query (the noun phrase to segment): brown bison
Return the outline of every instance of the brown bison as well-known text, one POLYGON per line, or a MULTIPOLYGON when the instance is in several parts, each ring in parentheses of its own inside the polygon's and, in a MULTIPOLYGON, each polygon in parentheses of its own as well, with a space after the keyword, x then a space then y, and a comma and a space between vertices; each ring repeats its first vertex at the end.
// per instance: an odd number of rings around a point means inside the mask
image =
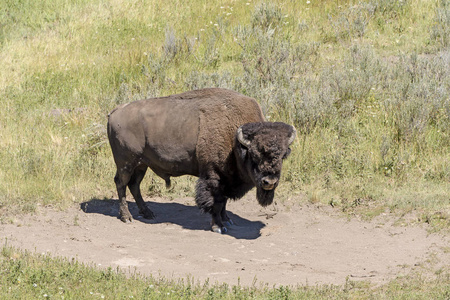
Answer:
POLYGON ((126 200, 126 187, 128 186, 138 206, 140 213, 146 218, 154 218, 154 214, 145 204, 140 191, 140 184, 148 168, 166 181, 166 185, 170 187, 170 176, 192 175, 199 177, 196 187, 196 203, 201 210, 212 214, 212 230, 219 233, 226 232, 225 224, 233 224, 226 212, 227 199, 239 199, 256 185, 258 202, 263 206, 271 205, 274 195, 274 191, 278 184, 282 167, 282 160, 290 154, 290 146, 296 135, 295 127, 279 122, 265 122, 260 106, 254 99, 230 90, 217 88, 210 88, 164 97, 137 101, 119 106, 110 113, 108 120, 108 135, 117 170, 114 178, 120 201, 120 220, 129 223, 132 219, 126 200))

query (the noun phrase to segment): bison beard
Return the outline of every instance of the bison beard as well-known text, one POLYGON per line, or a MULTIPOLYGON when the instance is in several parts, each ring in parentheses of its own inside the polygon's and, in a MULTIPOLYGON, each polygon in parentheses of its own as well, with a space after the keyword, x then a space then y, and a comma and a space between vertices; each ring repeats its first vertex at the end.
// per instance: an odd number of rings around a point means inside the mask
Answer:
POLYGON ((257 189, 256 194, 258 202, 261 206, 265 207, 271 204, 272 204, 274 198, 275 190, 276 189, 269 190, 265 190, 260 187, 257 187, 257 189))

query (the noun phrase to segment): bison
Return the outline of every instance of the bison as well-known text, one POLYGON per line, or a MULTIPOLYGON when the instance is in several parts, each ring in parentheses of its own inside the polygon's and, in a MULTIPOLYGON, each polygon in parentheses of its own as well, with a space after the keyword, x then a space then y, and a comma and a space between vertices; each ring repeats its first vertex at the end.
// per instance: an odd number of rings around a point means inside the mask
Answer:
POLYGON ((263 206, 271 204, 274 197, 274 191, 278 185, 283 161, 290 153, 290 146, 297 133, 293 126, 279 122, 266 122, 259 105, 254 99, 230 90, 218 88, 209 88, 163 97, 137 101, 118 106, 108 116, 107 132, 117 170, 114 178, 120 202, 120 219, 125 223, 133 221, 126 200, 126 186, 130 190, 143 217, 150 219, 155 218, 154 214, 145 204, 140 191, 140 184, 148 168, 165 180, 167 186, 170 186, 170 177, 185 175, 198 176, 195 201, 201 210, 212 215, 211 227, 214 232, 222 233, 227 231, 226 225, 233 224, 226 212, 227 199, 239 199, 256 186, 257 201, 263 206))

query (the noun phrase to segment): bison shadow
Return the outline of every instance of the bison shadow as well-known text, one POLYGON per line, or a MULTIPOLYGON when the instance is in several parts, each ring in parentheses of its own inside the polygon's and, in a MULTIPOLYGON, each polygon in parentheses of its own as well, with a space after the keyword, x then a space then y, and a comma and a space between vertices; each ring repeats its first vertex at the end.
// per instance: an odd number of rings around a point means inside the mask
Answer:
MULTIPOLYGON (((166 203, 147 201, 146 204, 155 214, 157 218, 150 220, 146 219, 139 215, 139 211, 135 202, 128 202, 128 206, 135 222, 137 221, 149 224, 156 224, 169 223, 178 225, 185 229, 194 230, 210 231, 210 223, 211 219, 210 215, 201 213, 197 207, 174 202, 168 202, 166 203)), ((261 229, 266 225, 260 221, 252 221, 245 219, 228 210, 228 214, 235 224, 231 226, 226 234, 237 239, 255 239, 261 236, 261 229)), ((119 200, 113 199, 99 199, 95 198, 80 204, 81 210, 86 213, 101 214, 116 218, 119 223, 121 221, 118 219, 119 205, 119 200)))

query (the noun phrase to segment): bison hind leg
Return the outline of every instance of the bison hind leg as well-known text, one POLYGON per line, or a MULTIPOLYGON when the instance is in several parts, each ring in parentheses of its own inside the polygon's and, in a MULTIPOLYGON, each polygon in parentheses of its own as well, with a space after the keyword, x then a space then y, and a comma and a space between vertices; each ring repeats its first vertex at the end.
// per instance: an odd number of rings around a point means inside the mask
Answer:
POLYGON ((147 168, 146 166, 143 166, 136 168, 133 173, 128 184, 129 189, 133 196, 139 209, 140 214, 145 218, 147 219, 151 219, 155 218, 155 216, 153 212, 149 209, 145 203, 141 194, 140 188, 140 184, 145 175, 147 168))
POLYGON ((124 223, 128 223, 132 222, 132 217, 130 212, 128 208, 128 204, 126 200, 126 188, 128 183, 130 179, 130 174, 127 172, 120 172, 118 167, 118 169, 114 178, 118 194, 120 204, 119 209, 119 217, 124 223))

